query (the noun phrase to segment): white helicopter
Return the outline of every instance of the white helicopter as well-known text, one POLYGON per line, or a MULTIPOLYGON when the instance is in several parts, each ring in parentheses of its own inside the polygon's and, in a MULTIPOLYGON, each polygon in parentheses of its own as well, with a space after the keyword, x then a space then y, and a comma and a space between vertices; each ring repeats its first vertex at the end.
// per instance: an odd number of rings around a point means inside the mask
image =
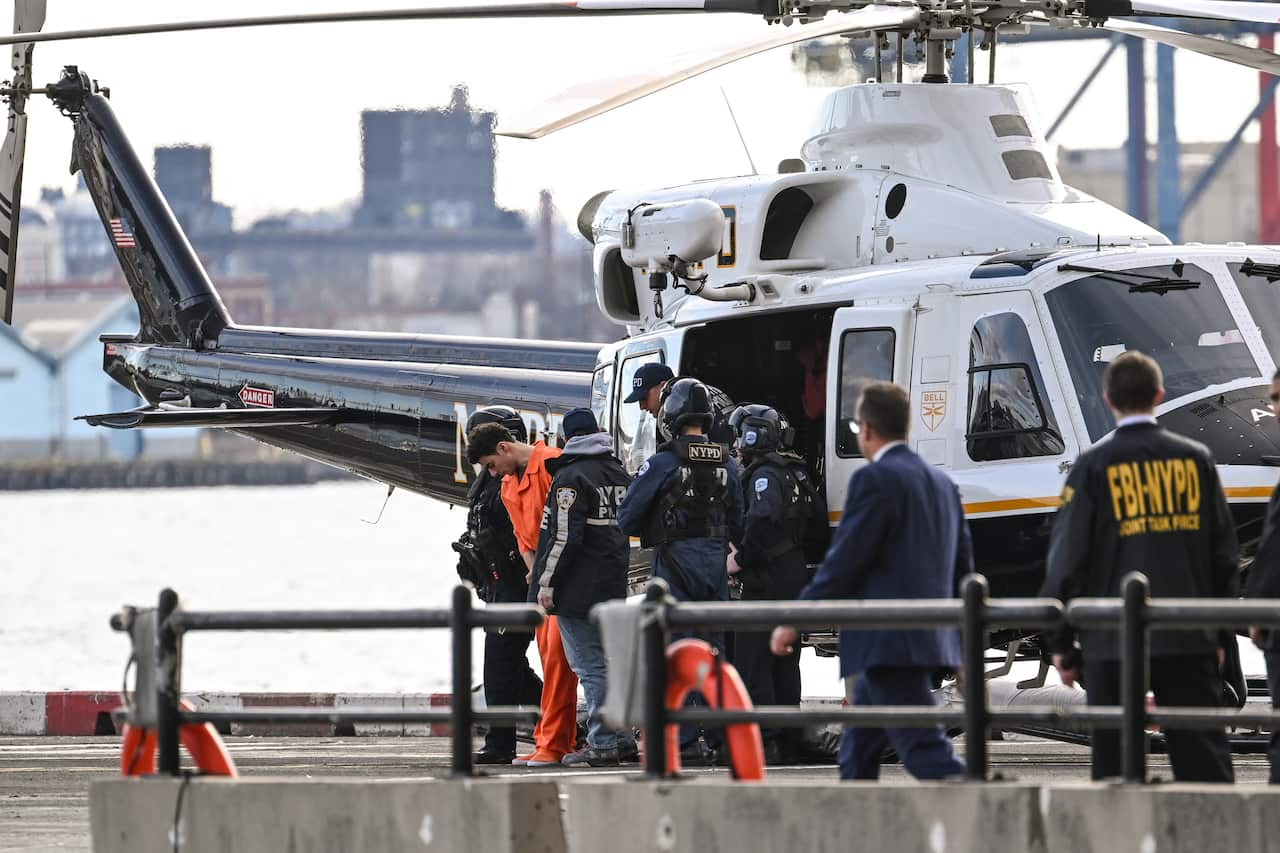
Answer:
POLYGON ((718 386, 738 401, 772 403, 797 425, 798 445, 825 482, 829 507, 842 507, 849 476, 860 464, 851 418, 859 387, 869 380, 891 379, 911 389, 914 448, 958 482, 973 531, 978 562, 997 595, 1031 594, 1038 585, 1057 494, 1075 456, 1110 431, 1099 382, 1106 363, 1128 349, 1147 351, 1164 367, 1169 396, 1157 414, 1166 425, 1209 444, 1217 457, 1248 561, 1276 475, 1280 447, 1262 427, 1276 416, 1266 396, 1280 341, 1280 249, 1258 246, 1174 246, 1153 228, 1061 182, 1026 88, 994 82, 998 37, 1034 26, 1110 29, 1280 75, 1280 57, 1268 51, 1127 19, 1160 15, 1269 23, 1280 20, 1280 4, 1224 0, 1017 0, 808 4, 782 0, 589 0, 280 16, 41 33, 43 2, 19 0, 13 44, 15 77, 3 92, 10 102, 10 131, 0 155, 0 184, 7 273, 0 284, 10 302, 27 100, 44 93, 77 124, 76 155, 108 232, 126 222, 132 240, 115 248, 144 318, 138 334, 105 337, 105 370, 147 400, 139 410, 91 417, 90 422, 121 428, 175 425, 229 428, 393 484, 456 502, 469 480, 460 428, 472 407, 501 401, 522 409, 535 427, 552 431, 563 410, 589 402, 625 452, 636 439, 639 408, 623 403, 639 365, 657 360, 718 386), (822 36, 870 34, 876 51, 877 80, 833 91, 818 113, 815 133, 777 173, 655 190, 600 193, 582 209, 578 228, 593 245, 598 307, 629 336, 600 350, 583 345, 241 327, 233 323, 94 84, 73 69, 48 88, 31 86, 31 48, 36 41, 242 26, 353 20, 542 17, 708 12, 749 13, 786 26, 722 52, 672 61, 652 73, 587 83, 499 129, 507 135, 537 139, 744 56, 822 36), (905 83, 899 56, 893 83, 881 79, 880 52, 888 37, 916 41, 926 58, 923 82, 905 83), (967 83, 947 83, 948 56, 963 33, 970 33, 967 83), (975 84, 975 48, 990 51, 988 83, 975 84))

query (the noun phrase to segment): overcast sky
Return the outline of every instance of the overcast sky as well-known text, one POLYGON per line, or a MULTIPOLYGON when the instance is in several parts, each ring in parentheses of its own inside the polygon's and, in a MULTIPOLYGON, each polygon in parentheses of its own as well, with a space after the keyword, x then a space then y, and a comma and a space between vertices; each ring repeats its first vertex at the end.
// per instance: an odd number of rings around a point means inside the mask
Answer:
MULTIPOLYGON (((591 76, 610 76, 669 54, 759 35, 765 26, 757 18, 718 15, 587 20, 389 23, 308 26, 213 33, 166 34, 35 46, 36 84, 54 80, 63 64, 77 64, 111 88, 113 106, 146 164, 155 145, 181 143, 212 144, 214 197, 235 206, 239 226, 270 212, 332 206, 360 195, 359 112, 366 108, 418 108, 446 104, 453 84, 467 83, 474 105, 504 113, 548 97, 591 76)), ((719 90, 724 87, 759 167, 795 154, 810 125, 810 114, 826 90, 806 85, 785 48, 727 67, 540 141, 500 140, 497 173, 499 204, 533 210, 539 188, 552 189, 561 212, 570 220, 584 201, 601 188, 662 186, 749 170, 719 90)), ((1179 53, 1178 130, 1186 142, 1225 139, 1257 101, 1258 73, 1207 58, 1179 53)), ((45 31, 166 20, 279 13, 303 6, 271 0, 138 0, 116 5, 93 0, 52 0, 45 31)), ((1089 41, 1002 48, 997 80, 1032 84, 1045 125, 1052 120, 1105 49, 1105 41, 1089 41)), ((1126 137, 1124 53, 1118 52, 1055 140, 1070 147, 1116 146, 1126 137)), ((70 125, 45 102, 31 106, 24 197, 31 199, 43 185, 69 186, 70 125)), ((359 7, 353 0, 309 0, 307 12, 359 7)), ((1148 74, 1154 74, 1154 48, 1149 48, 1148 74)), ((1149 127, 1155 133, 1154 89, 1149 127)))

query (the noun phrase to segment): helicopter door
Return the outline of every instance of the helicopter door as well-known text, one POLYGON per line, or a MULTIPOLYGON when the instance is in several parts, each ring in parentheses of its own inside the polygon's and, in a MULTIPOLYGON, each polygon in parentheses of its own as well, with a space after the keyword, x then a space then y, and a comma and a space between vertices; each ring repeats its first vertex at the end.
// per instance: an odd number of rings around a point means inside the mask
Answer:
POLYGON ((999 293, 932 296, 922 300, 915 357, 920 373, 912 389, 914 412, 912 431, 916 450, 936 464, 947 466, 960 487, 968 509, 1017 507, 1040 511, 1055 507, 1066 465, 1080 450, 1069 427, 1064 398, 1032 296, 1028 291, 1008 291, 999 293))
POLYGON ((828 354, 826 385, 827 406, 825 452, 825 474, 828 504, 834 521, 844 504, 847 486, 852 473, 865 462, 857 445, 855 407, 863 386, 876 381, 892 381, 904 385, 909 385, 913 330, 913 309, 905 306, 849 307, 835 310, 828 354))

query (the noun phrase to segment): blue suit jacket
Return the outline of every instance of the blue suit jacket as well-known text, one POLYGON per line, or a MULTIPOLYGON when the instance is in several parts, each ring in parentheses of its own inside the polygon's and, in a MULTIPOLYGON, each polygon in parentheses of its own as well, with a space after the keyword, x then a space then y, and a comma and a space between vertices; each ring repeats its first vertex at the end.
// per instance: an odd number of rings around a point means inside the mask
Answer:
MULTIPOLYGON (((802 599, 921 599, 954 597, 956 580, 973 569, 971 542, 958 491, 948 476, 904 446, 897 446, 855 472, 850 481, 844 512, 822 565, 800 595, 802 599)), ((880 666, 943 668, 961 665, 959 634, 955 629, 928 630, 844 630, 839 638, 842 677, 880 666)))

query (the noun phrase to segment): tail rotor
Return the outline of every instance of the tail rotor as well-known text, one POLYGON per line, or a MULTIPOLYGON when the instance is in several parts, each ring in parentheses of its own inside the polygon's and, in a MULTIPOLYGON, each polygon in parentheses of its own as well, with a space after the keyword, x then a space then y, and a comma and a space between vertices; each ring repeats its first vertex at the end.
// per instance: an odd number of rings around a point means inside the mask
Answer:
MULTIPOLYGON (((12 44, 12 78, 0 91, 8 106, 8 118, 5 138, 0 148, 0 321, 11 324, 16 266, 18 232, 27 123, 26 102, 32 91, 32 58, 34 43, 27 42, 12 44)), ((44 23, 46 0, 15 0, 14 34, 39 32, 44 23)))

